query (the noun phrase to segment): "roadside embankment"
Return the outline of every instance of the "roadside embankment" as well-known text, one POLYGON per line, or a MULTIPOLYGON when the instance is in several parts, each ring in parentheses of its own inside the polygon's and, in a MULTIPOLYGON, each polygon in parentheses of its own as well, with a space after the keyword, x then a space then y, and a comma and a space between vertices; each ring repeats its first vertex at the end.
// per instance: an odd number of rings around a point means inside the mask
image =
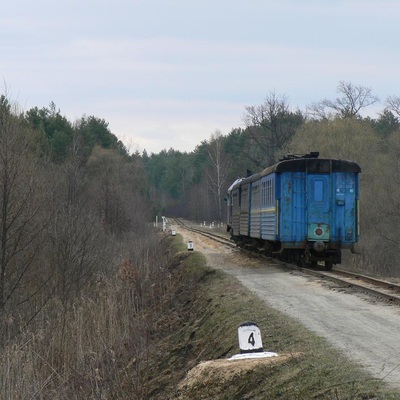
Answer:
POLYGON ((268 306, 246 289, 233 277, 207 266, 204 256, 197 251, 189 252, 183 244, 181 235, 168 238, 175 254, 171 271, 172 287, 170 297, 171 305, 169 312, 159 324, 160 329, 153 337, 153 349, 150 355, 148 383, 150 399, 214 399, 336 399, 400 399, 400 393, 388 390, 381 381, 375 380, 363 372, 357 366, 327 344, 325 340, 313 334, 300 324, 268 306), (256 360, 226 360, 239 352, 237 333, 238 326, 245 321, 254 321, 260 326, 264 350, 278 353, 278 357, 256 360))

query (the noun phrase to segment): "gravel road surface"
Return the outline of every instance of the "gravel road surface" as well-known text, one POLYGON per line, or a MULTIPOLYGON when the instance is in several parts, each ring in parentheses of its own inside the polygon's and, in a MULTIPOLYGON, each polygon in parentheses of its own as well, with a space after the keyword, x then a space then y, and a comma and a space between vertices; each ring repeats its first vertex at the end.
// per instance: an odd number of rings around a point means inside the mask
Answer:
POLYGON ((379 302, 367 295, 343 289, 336 284, 323 281, 318 278, 304 275, 299 272, 290 273, 265 260, 250 259, 237 250, 221 246, 213 241, 179 227, 173 228, 182 235, 185 242, 192 240, 195 251, 200 251, 206 256, 209 266, 222 270, 236 277, 240 282, 263 300, 270 306, 283 312, 295 319, 342 351, 351 359, 367 368, 374 377, 381 379, 400 390, 400 307, 379 302))

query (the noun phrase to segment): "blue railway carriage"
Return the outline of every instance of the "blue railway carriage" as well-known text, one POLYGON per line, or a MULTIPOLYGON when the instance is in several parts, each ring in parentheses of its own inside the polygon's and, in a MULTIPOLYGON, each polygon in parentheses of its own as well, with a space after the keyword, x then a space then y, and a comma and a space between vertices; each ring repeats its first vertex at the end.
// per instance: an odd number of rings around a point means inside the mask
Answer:
POLYGON ((295 262, 300 265, 313 265, 323 260, 326 269, 331 269, 333 265, 341 263, 341 249, 353 250, 359 236, 359 174, 361 170, 356 162, 334 159, 320 159, 317 151, 303 156, 287 156, 281 161, 257 174, 237 180, 228 188, 228 217, 227 228, 232 238, 240 245, 253 247, 267 255, 276 256, 288 262, 295 262))

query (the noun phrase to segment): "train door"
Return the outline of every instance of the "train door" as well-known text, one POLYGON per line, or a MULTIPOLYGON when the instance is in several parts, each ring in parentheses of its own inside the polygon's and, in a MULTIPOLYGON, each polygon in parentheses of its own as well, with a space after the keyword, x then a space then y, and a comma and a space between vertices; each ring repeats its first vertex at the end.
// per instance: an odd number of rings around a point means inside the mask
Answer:
POLYGON ((290 228, 292 232, 292 236, 290 241, 295 242, 302 242, 306 234, 306 226, 307 220, 306 211, 307 207, 306 200, 306 195, 307 191, 306 186, 306 174, 302 172, 292 173, 292 205, 290 223, 290 228))
POLYGON ((241 204, 240 195, 241 191, 239 186, 239 188, 235 188, 232 192, 232 234, 237 236, 240 232, 240 202, 241 204))
POLYGON ((332 215, 330 174, 307 174, 307 213, 306 217, 307 221, 307 240, 316 241, 329 241, 331 234, 331 221, 332 215))
POLYGON ((334 209, 335 227, 334 232, 332 232, 332 236, 336 241, 340 241, 342 243, 353 243, 357 241, 358 237, 357 212, 358 207, 357 202, 358 195, 357 190, 357 181, 356 174, 349 172, 339 172, 335 174, 336 182, 336 189, 334 209))

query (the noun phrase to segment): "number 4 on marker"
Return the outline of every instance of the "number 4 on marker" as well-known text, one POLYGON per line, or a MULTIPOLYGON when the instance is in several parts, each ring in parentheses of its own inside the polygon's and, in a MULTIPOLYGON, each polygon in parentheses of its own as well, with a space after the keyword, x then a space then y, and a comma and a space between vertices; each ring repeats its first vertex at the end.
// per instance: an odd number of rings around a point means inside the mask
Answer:
POLYGON ((252 345, 253 347, 255 344, 254 332, 252 332, 249 337, 248 339, 248 343, 252 345))

